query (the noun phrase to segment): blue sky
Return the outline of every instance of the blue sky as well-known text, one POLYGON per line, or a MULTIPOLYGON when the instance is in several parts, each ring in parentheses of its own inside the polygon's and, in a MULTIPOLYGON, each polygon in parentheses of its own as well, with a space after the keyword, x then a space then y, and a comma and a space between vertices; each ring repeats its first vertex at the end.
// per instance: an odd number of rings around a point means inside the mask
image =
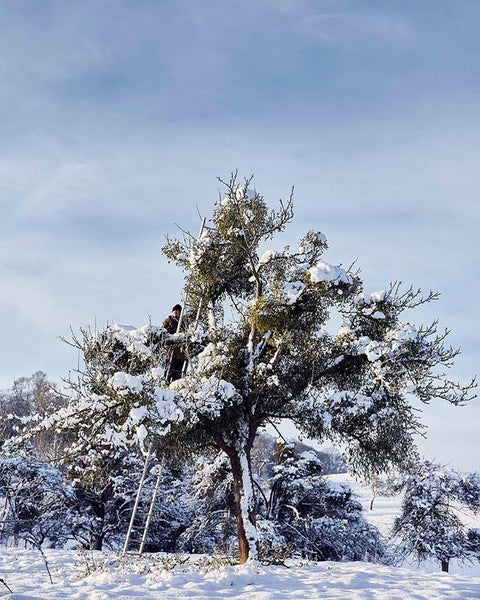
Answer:
MULTIPOLYGON (((310 227, 324 231, 330 241, 329 262, 348 264, 357 258, 368 291, 385 288, 392 279, 441 291, 441 299, 415 318, 426 321, 436 318, 452 330, 451 343, 464 349, 451 374, 464 380, 478 372, 480 334, 477 307, 479 293, 480 147, 480 6, 477 1, 371 1, 302 0, 210 1, 99 0, 82 2, 6 0, 0 4, 0 113, 0 207, 3 215, 0 242, 0 312, 1 334, 0 387, 9 387, 15 378, 41 369, 56 379, 76 366, 77 357, 58 339, 79 326, 110 321, 142 325, 150 316, 158 323, 178 299, 182 279, 159 253, 166 234, 176 234, 175 224, 197 231, 199 212, 208 215, 218 192, 217 175, 226 177, 235 168, 244 176, 255 173, 257 187, 272 203, 296 187, 296 218, 289 233, 292 242, 310 227)), ((480 411, 477 402, 459 410, 436 403, 424 411, 431 430, 423 451, 462 468, 478 468, 480 411)))

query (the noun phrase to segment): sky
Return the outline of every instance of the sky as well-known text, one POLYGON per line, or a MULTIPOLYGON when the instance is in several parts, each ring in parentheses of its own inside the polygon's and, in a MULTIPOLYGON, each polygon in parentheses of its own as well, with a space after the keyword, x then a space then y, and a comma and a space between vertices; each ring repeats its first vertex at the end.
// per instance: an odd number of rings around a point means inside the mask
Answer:
MULTIPOLYGON (((255 187, 273 204, 295 187, 295 219, 286 235, 293 244, 310 228, 324 232, 329 240, 328 262, 347 265, 356 260, 368 291, 384 289, 394 280, 441 292, 440 299, 411 317, 417 324, 435 319, 451 330, 450 343, 463 349, 449 376, 465 382, 478 373, 480 331, 477 308, 479 294, 480 148, 480 5, 477 0, 354 1, 326 0, 101 0, 74 2, 59 0, 4 0, 0 5, 0 211, 0 390, 11 386, 14 379, 41 370, 56 381, 78 365, 78 355, 59 339, 87 325, 160 323, 180 297, 183 277, 160 253, 166 236, 181 233, 178 227, 198 232, 201 215, 209 216, 219 191, 217 176, 225 178, 236 168, 242 178, 255 173, 255 187)), ((423 420, 429 427, 428 438, 420 443, 425 455, 462 469, 480 469, 480 408, 478 399, 458 409, 436 401, 423 409, 423 420)))

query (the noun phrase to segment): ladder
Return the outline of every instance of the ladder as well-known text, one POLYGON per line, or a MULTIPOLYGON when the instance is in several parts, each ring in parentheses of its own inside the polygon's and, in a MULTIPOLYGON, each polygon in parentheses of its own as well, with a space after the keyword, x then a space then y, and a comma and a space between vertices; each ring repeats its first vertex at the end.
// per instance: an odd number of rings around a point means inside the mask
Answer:
MULTIPOLYGON (((151 442, 146 456, 142 473, 136 495, 127 533, 122 551, 121 556, 126 556, 131 537, 135 527, 134 525, 141 499, 141 495, 143 490, 152 458, 154 446, 151 442)), ((148 510, 147 516, 144 524, 138 552, 139 556, 143 554, 144 549, 153 512, 158 491, 162 476, 163 466, 163 460, 159 468, 148 510)))
MULTIPOLYGON (((135 528, 135 521, 138 511, 140 505, 141 497, 151 462, 154 449, 153 441, 149 447, 146 455, 143 469, 136 495, 127 533, 121 554, 122 557, 126 555, 132 534, 135 528)), ((138 554, 142 556, 144 549, 152 516, 154 511, 155 503, 161 481, 164 465, 164 461, 162 458, 158 472, 144 525, 139 547, 138 554)), ((176 332, 178 334, 182 325, 184 312, 188 301, 188 290, 184 297, 182 309, 178 322, 176 332)), ((194 330, 196 329, 200 315, 201 307, 201 301, 198 307, 194 324, 194 330)), ((206 219, 204 216, 197 239, 200 240, 205 227, 206 219)), ((168 379, 172 358, 170 358, 164 378, 168 379)), ((186 360, 183 367, 182 376, 185 375, 187 364, 186 360)))

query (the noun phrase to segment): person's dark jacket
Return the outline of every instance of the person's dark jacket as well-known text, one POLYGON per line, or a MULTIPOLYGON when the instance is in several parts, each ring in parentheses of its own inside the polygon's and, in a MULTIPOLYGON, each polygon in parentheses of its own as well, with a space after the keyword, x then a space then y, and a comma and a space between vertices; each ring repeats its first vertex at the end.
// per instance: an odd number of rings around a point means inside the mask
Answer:
POLYGON ((179 320, 173 315, 171 314, 163 321, 162 326, 165 330, 166 329, 169 334, 173 334, 177 333, 177 329, 179 320))

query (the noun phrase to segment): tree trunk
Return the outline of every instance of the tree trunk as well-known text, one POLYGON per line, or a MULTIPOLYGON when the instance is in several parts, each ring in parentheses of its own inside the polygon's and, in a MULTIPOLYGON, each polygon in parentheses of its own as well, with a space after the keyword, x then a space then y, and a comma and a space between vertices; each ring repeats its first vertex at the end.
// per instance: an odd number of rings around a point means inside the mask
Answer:
POLYGON ((239 545, 239 559, 240 563, 258 560, 258 544, 255 513, 255 500, 252 481, 250 458, 250 449, 243 448, 232 450, 228 453, 231 464, 234 486, 235 507, 238 539, 239 545))
POLYGON ((442 560, 441 562, 442 572, 444 572, 448 573, 449 571, 449 560, 442 560))
POLYGON ((104 529, 105 523, 105 500, 106 492, 104 489, 98 498, 97 501, 93 503, 93 510, 96 518, 94 527, 96 527, 92 533, 91 545, 91 549, 96 550, 102 550, 105 533, 104 529))

